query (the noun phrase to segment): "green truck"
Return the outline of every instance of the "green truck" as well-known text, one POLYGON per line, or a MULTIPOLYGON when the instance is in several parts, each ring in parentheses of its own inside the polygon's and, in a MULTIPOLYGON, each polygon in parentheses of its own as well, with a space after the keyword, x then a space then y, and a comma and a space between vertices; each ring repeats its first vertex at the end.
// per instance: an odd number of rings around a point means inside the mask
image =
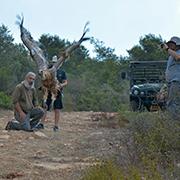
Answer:
POLYGON ((131 61, 130 64, 130 106, 132 111, 141 111, 145 109, 149 111, 155 110, 160 108, 161 109, 165 109, 166 104, 165 100, 158 100, 157 96, 161 90, 165 87, 165 73, 166 65, 167 61, 131 61))

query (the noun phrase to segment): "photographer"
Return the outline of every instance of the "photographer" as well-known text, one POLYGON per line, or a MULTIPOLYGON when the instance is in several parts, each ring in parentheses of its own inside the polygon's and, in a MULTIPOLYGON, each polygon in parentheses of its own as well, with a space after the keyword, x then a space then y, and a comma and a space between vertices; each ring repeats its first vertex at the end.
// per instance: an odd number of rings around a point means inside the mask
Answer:
POLYGON ((180 121, 180 38, 178 37, 172 37, 168 42, 161 45, 161 47, 167 51, 169 55, 168 62, 167 60, 166 76, 166 80, 168 84, 168 93, 167 104, 167 108, 171 115, 172 115, 173 119, 176 119, 180 121))

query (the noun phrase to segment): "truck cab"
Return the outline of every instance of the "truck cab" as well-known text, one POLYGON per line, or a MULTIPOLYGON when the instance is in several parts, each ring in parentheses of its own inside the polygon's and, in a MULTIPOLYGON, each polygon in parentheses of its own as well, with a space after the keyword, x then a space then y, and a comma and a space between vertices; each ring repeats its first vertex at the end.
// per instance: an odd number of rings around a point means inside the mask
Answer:
POLYGON ((167 61, 131 61, 130 64, 130 107, 132 111, 141 111, 145 109, 145 108, 149 111, 160 109, 164 109, 165 107, 166 102, 164 101, 159 101, 157 97, 157 96, 161 90, 165 85, 165 73, 166 65, 167 61))

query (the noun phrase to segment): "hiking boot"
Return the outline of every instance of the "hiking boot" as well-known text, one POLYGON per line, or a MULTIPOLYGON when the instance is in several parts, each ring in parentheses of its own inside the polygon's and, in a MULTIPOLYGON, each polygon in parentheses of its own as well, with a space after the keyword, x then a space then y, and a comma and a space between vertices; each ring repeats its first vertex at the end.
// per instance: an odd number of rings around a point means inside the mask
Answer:
POLYGON ((32 129, 27 129, 23 131, 30 132, 34 132, 34 130, 32 129))
POLYGON ((11 119, 13 120, 8 121, 7 126, 6 124, 5 130, 20 130, 20 123, 15 119, 11 119))
POLYGON ((10 121, 9 121, 6 126, 5 129, 6 130, 23 130, 29 132, 33 132, 33 130, 32 129, 28 129, 25 125, 24 127, 24 124, 20 124, 18 121, 14 120, 10 121))
POLYGON ((59 131, 59 127, 58 126, 54 126, 53 129, 54 133, 55 132, 59 131))
POLYGON ((44 129, 44 124, 40 123, 36 125, 34 129, 41 130, 39 129, 44 129))
POLYGON ((13 122, 9 121, 6 126, 5 129, 6 130, 11 130, 12 128, 12 123, 13 122))

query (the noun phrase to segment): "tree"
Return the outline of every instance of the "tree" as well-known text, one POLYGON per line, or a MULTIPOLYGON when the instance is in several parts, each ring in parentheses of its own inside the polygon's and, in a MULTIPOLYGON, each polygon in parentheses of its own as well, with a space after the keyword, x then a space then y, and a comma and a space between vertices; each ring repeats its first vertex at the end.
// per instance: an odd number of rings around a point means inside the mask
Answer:
POLYGON ((135 45, 134 47, 129 50, 128 51, 130 60, 139 61, 146 61, 159 60, 163 60, 167 59, 167 54, 160 48, 160 44, 163 42, 163 38, 162 40, 161 36, 156 37, 156 36, 152 34, 147 34, 149 35, 145 35, 145 37, 141 37, 139 41, 139 45, 135 45))
POLYGON ((57 57, 60 53, 60 51, 63 51, 66 45, 65 40, 62 40, 58 37, 60 36, 55 35, 53 36, 48 34, 45 34, 41 35, 41 36, 39 40, 41 49, 43 50, 45 55, 48 60, 49 60, 55 55, 57 55, 57 57))
POLYGON ((0 61, 1 65, 0 70, 0 83, 1 81, 0 91, 3 91, 9 94, 11 94, 15 85, 24 78, 24 76, 28 71, 32 71, 35 70, 34 66, 34 62, 31 61, 29 56, 27 52, 24 47, 20 44, 14 44, 13 42, 14 40, 10 32, 6 26, 2 25, 1 27, 0 25, 0 61))
MULTIPOLYGON (((83 110, 106 111, 117 111, 121 103, 125 103, 126 99, 124 97, 125 92, 127 91, 127 87, 124 81, 120 78, 120 72, 122 68, 125 69, 128 65, 126 59, 122 57, 118 58, 114 53, 114 50, 110 48, 106 48, 102 43, 97 44, 97 49, 99 53, 98 58, 90 59, 88 50, 82 45, 74 51, 62 68, 66 70, 68 78, 69 83, 67 87, 64 92, 65 94, 65 107, 69 110, 83 110)), ((15 44, 9 30, 4 26, 0 28, 0 49, 1 47, 0 56, 0 61, 1 65, 0 70, 0 80, 1 84, 0 89, 4 93, 10 95, 14 89, 15 85, 24 79, 24 75, 29 71, 33 71, 37 72, 37 67, 35 63, 31 58, 28 51, 26 49, 22 44, 15 44)), ((48 60, 50 60, 54 55, 58 55, 67 47, 71 45, 71 42, 61 39, 57 36, 53 36, 49 35, 42 35, 39 41, 40 46, 44 51, 48 60)))
POLYGON ((109 59, 114 60, 118 60, 118 56, 113 52, 116 50, 109 47, 107 47, 105 46, 103 41, 99 41, 98 39, 92 38, 91 39, 91 44, 93 44, 95 49, 94 51, 96 54, 96 59, 99 60, 105 60, 109 59))

